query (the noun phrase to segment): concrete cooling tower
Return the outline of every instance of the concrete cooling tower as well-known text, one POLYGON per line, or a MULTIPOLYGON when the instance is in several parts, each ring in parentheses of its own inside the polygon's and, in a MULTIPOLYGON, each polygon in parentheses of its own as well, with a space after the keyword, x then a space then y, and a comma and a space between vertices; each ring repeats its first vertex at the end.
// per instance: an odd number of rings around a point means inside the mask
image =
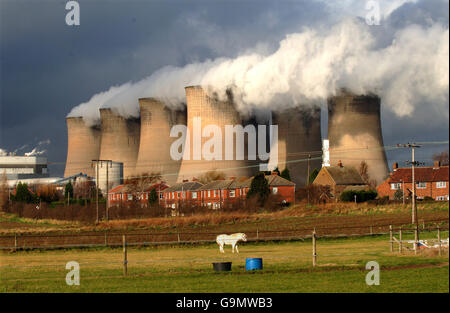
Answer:
POLYGON ((352 166, 358 169, 362 161, 367 162, 369 179, 375 180, 378 185, 388 174, 388 167, 383 142, 380 117, 380 98, 375 95, 355 95, 343 90, 339 95, 328 99, 328 136, 330 147, 330 161, 332 166, 336 166, 341 159, 343 166, 352 166))
POLYGON ((281 173, 286 167, 289 169, 291 180, 299 187, 306 185, 308 173, 308 156, 312 156, 309 162, 310 172, 315 168, 320 169, 321 165, 321 135, 320 108, 313 108, 311 109, 298 107, 272 113, 272 123, 278 126, 278 167, 281 173))
POLYGON ((138 155, 140 138, 140 122, 138 118, 125 118, 116 113, 112 110, 108 108, 100 109, 101 125, 101 139, 100 154, 99 158, 103 160, 110 160, 123 163, 123 172, 124 178, 134 175, 136 163, 138 155))
POLYGON ((170 153, 170 148, 172 144, 178 138, 174 137, 170 137, 170 132, 173 126, 178 125, 186 125, 186 110, 170 110, 164 103, 152 98, 139 99, 141 124, 140 144, 138 157, 136 167, 136 174, 149 173, 157 173, 161 174, 163 180, 169 184, 176 183, 181 164, 181 160, 172 160, 170 153))
POLYGON ((83 173, 93 177, 95 176, 94 170, 92 166, 92 159, 98 159, 100 151, 100 128, 97 126, 90 126, 86 125, 82 117, 66 117, 68 136, 68 146, 66 164, 64 176, 65 177, 71 176, 79 173, 83 173))
MULTIPOLYGON (((253 170, 248 167, 247 154, 244 155, 244 160, 236 160, 236 140, 233 140, 233 160, 225 160, 225 125, 240 125, 245 126, 241 117, 233 105, 231 93, 227 101, 220 101, 210 96, 199 86, 191 86, 185 88, 187 105, 187 125, 190 135, 189 139, 190 143, 189 160, 183 159, 178 177, 178 181, 189 179, 200 176, 206 172, 216 170, 223 173, 227 176, 243 177, 244 176, 248 177, 253 174, 253 170), (222 160, 205 160, 202 155, 200 160, 194 160, 193 150, 195 149, 194 136, 194 132, 201 134, 208 125, 217 125, 222 134, 222 160), (194 119, 201 118, 201 129, 194 129, 194 119)), ((211 137, 202 137, 200 146, 203 150, 204 145, 211 137)))

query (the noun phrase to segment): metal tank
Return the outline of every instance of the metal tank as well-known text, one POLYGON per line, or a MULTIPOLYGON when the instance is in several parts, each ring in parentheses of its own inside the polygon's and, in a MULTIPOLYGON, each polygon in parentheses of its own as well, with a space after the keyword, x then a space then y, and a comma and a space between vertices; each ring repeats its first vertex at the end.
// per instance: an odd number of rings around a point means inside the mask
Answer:
POLYGON ((292 181, 299 187, 306 185, 308 178, 308 174, 312 172, 315 168, 321 169, 321 156, 322 152, 321 137, 320 107, 309 108, 301 107, 297 107, 273 112, 272 115, 272 124, 278 125, 278 167, 281 173, 287 166, 292 181))
POLYGON ((94 178, 95 174, 92 165, 92 159, 98 159, 100 151, 100 143, 101 135, 99 126, 87 126, 82 117, 67 117, 66 119, 68 134, 68 141, 66 165, 64 175, 65 178, 79 173, 83 173, 94 178))
POLYGON ((139 152, 136 167, 136 174, 151 173, 160 173, 162 181, 163 180, 170 185, 176 183, 181 164, 181 160, 174 160, 169 153, 173 142, 178 138, 170 137, 170 133, 173 126, 178 125, 182 125, 186 126, 186 121, 187 117, 185 108, 177 110, 171 109, 162 102, 153 98, 143 98, 139 99, 141 127, 139 152))
POLYGON ((185 88, 187 105, 187 127, 189 131, 189 139, 190 148, 186 155, 189 159, 184 158, 182 161, 178 181, 189 180, 196 178, 209 171, 223 172, 228 177, 248 177, 252 175, 253 171, 249 166, 250 162, 247 161, 247 153, 244 153, 244 160, 236 160, 236 140, 233 140, 233 155, 232 160, 225 160, 225 125, 241 125, 245 127, 242 118, 233 105, 232 94, 228 92, 228 99, 222 102, 212 95, 208 95, 206 91, 200 86, 190 86, 185 88), (205 160, 200 152, 200 160, 195 160, 193 152, 197 146, 202 150, 205 144, 212 136, 206 138, 201 135, 206 127, 210 125, 217 125, 221 132, 222 136, 221 140, 222 148, 221 160, 205 160), (194 129, 194 119, 201 118, 201 127, 194 129), (197 142, 194 142, 194 137, 201 139, 197 142))
POLYGON ((99 158, 103 160, 109 160, 123 163, 123 177, 127 178, 135 174, 135 168, 138 155, 140 139, 140 122, 139 118, 125 118, 109 108, 100 108, 101 126, 101 141, 99 158))
POLYGON ((373 180, 378 184, 382 182, 388 175, 388 166, 383 142, 380 115, 380 98, 374 94, 364 95, 355 95, 345 90, 341 90, 340 94, 328 99, 328 134, 330 158, 330 162, 332 166, 336 166, 340 160, 344 166, 351 166, 359 169, 361 162, 364 161, 368 164, 368 170, 369 180, 373 180))

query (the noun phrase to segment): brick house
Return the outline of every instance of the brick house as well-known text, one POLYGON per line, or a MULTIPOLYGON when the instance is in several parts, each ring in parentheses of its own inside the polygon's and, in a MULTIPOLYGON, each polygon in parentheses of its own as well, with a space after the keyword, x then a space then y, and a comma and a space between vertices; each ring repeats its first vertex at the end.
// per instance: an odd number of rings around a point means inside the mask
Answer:
POLYGON ((158 195, 158 198, 160 202, 164 199, 163 196, 163 191, 169 187, 164 183, 157 183, 145 188, 143 192, 135 192, 129 185, 125 184, 119 185, 115 187, 110 190, 108 195, 109 205, 112 206, 128 205, 136 202, 140 203, 142 207, 148 206, 148 201, 151 190, 155 189, 158 195))
POLYGON ((345 191, 352 190, 366 190, 371 189, 364 181, 356 168, 352 167, 344 167, 340 161, 337 166, 332 166, 322 167, 318 174, 313 182, 313 185, 316 185, 329 187, 329 191, 327 194, 326 201, 332 201, 336 202, 340 199, 340 195, 345 191))
MULTIPOLYGON (((165 190, 163 195, 166 206, 174 209, 179 207, 181 201, 191 205, 205 206, 214 209, 218 209, 222 207, 226 204, 231 205, 236 204, 240 201, 245 200, 247 193, 250 188, 253 177, 246 179, 234 179, 213 181, 203 185, 197 182, 184 182, 173 186, 165 190)), ((281 203, 295 203, 295 183, 287 180, 274 173, 266 176, 271 194, 278 195, 281 203)))
POLYGON ((190 181, 183 181, 185 182, 178 183, 164 190, 163 195, 163 199, 165 207, 175 209, 179 207, 182 202, 187 203, 192 203, 192 205, 197 205, 201 199, 198 193, 197 189, 204 185, 199 182, 195 181, 188 182, 190 181))
MULTIPOLYGON (((416 167, 415 170, 416 194, 417 199, 423 199, 427 196, 439 201, 449 201, 449 166, 441 166, 439 162, 434 162, 434 166, 430 167, 416 167)), ((412 193, 412 171, 411 167, 405 168, 399 168, 397 163, 393 163, 393 170, 388 178, 377 187, 377 190, 380 197, 389 196, 389 199, 394 199, 394 195, 397 190, 404 191, 406 198, 410 198, 412 193)))

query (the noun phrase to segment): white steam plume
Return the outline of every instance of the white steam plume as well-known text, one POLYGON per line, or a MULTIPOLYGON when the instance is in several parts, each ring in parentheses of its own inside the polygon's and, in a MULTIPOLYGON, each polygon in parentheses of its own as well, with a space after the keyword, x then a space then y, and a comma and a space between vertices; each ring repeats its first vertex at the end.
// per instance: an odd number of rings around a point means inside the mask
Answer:
POLYGON ((358 94, 375 92, 381 96, 383 104, 399 116, 408 116, 414 112, 414 108, 425 103, 432 105, 432 109, 448 119, 449 57, 449 34, 448 27, 437 23, 430 27, 414 25, 395 31, 391 44, 380 48, 375 37, 370 31, 370 27, 363 22, 349 19, 341 22, 330 29, 324 30, 305 29, 301 32, 288 35, 280 43, 278 50, 269 55, 251 54, 240 56, 234 59, 218 59, 201 63, 190 64, 182 68, 172 67, 165 67, 148 77, 134 84, 128 83, 93 96, 90 100, 73 109, 69 116, 81 116, 91 121, 98 119, 98 107, 112 107, 124 116, 139 116, 138 97, 157 97, 175 105, 185 102, 184 87, 190 85, 207 86, 224 98, 226 89, 232 88, 239 111, 246 112, 254 108, 279 108, 323 101, 344 87, 358 94))

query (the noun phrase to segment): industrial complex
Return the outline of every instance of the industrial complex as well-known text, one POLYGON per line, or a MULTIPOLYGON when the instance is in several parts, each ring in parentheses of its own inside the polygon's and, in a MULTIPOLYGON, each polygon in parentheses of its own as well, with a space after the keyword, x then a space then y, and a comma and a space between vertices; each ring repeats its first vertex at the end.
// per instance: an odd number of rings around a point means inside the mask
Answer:
MULTIPOLYGON (((162 180, 171 186, 177 182, 192 181, 208 171, 222 172, 227 178, 240 177, 250 177, 260 171, 264 158, 260 156, 261 151, 271 153, 276 152, 276 164, 272 164, 272 171, 276 166, 281 171, 288 167, 292 182, 300 187, 306 185, 308 174, 312 169, 321 167, 322 159, 322 141, 320 111, 320 107, 302 106, 281 110, 274 108, 265 124, 278 126, 275 135, 267 131, 261 135, 256 116, 242 116, 237 109, 230 91, 226 100, 221 99, 200 86, 189 86, 185 88, 186 98, 186 105, 185 109, 174 108, 155 98, 135 99, 139 102, 140 118, 123 117, 112 108, 100 108, 100 126, 90 126, 80 117, 67 117, 68 147, 65 177, 82 173, 92 177, 96 177, 94 160, 105 160, 116 163, 115 174, 109 178, 108 187, 112 188, 122 183, 122 179, 145 174, 160 174, 162 180), (224 136, 229 126, 240 126, 245 132, 245 137, 240 139, 236 132, 231 141, 224 136), (184 157, 175 159, 171 153, 171 148, 175 142, 181 140, 182 151, 178 151, 184 157), (215 157, 207 158, 195 154, 196 147, 208 152, 213 148, 215 157), (185 134, 171 133, 176 125, 184 126, 186 130, 185 134), (221 145, 220 149, 209 142, 213 135, 221 145), (237 151, 241 146, 245 147, 244 159, 238 155, 237 151), (255 148, 248 144, 251 139, 257 141, 255 148), (250 130, 256 130, 256 139, 250 130), (200 140, 194 137, 200 133, 200 140), (231 154, 224 149, 231 149, 231 154)), ((375 95, 355 95, 343 89, 339 94, 328 99, 328 125, 329 163, 332 167, 341 161, 347 166, 358 168, 363 160, 367 163, 369 177, 378 184, 388 175, 388 167, 383 145, 380 117, 380 98, 375 95)))

